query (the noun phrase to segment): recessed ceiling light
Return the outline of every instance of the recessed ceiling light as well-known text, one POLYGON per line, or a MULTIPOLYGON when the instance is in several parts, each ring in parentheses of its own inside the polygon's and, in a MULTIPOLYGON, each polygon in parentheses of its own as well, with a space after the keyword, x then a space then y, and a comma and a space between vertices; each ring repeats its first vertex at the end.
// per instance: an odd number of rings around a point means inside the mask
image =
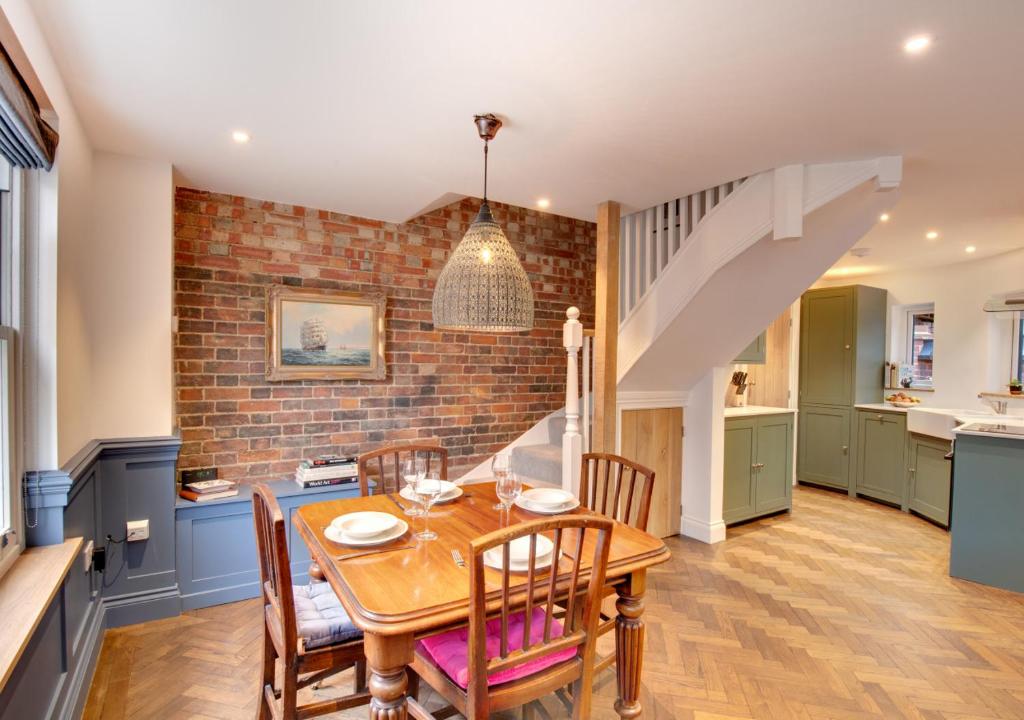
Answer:
POLYGON ((938 239, 939 235, 938 231, 934 230, 930 230, 925 235, 927 239, 932 240, 938 239))
POLYGON ((248 132, 241 130, 237 130, 232 132, 232 138, 235 143, 241 144, 245 144, 249 142, 251 138, 248 132))
POLYGON ((976 246, 970 245, 965 248, 965 252, 969 254, 975 253, 977 249, 976 246))
POLYGON ((549 208, 551 203, 549 198, 539 198, 536 202, 537 207, 541 209, 545 209, 549 208))
POLYGON ((891 219, 889 218, 891 217, 889 213, 882 213, 879 217, 879 221, 883 222, 887 222, 891 219))
POLYGON ((902 47, 906 53, 914 55, 923 53, 931 46, 933 39, 931 36, 922 34, 913 36, 907 39, 902 47))

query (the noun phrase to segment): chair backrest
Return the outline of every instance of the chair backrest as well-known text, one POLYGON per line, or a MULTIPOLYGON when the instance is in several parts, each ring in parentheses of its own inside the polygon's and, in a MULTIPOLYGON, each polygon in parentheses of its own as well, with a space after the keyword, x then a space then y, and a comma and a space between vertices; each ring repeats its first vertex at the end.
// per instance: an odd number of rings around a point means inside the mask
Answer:
POLYGON ((647 528, 655 476, 654 471, 620 456, 604 453, 586 453, 582 457, 579 497, 581 505, 645 532, 647 528))
MULTIPOLYGON (((591 515, 570 515, 524 523, 489 533, 470 542, 470 607, 468 657, 470 704, 482 707, 488 692, 488 676, 505 669, 569 648, 577 647, 577 657, 582 658, 581 673, 592 667, 613 523, 608 519, 591 515), (523 596, 516 590, 516 608, 522 605, 525 609, 521 649, 509 651, 509 617, 512 606, 510 588, 510 543, 517 538, 530 536, 530 559, 523 596), (484 560, 485 551, 501 547, 504 570, 500 571, 501 581, 499 655, 489 660, 486 653, 488 588, 484 560), (537 546, 537 535, 550 532, 554 544, 552 557, 560 559, 549 568, 534 569, 537 546), (585 591, 578 588, 585 543, 589 538, 592 542, 592 570, 585 591), (543 630, 539 640, 531 642, 535 608, 544 609, 543 630), (553 635, 552 624, 560 603, 565 609, 562 635, 553 635), (568 579, 563 577, 568 568, 568 579)), ((544 675, 542 670, 534 678, 544 675)))
POLYGON ((447 480, 448 451, 441 446, 422 444, 410 444, 382 448, 362 454, 358 457, 358 472, 361 496, 371 495, 370 480, 374 480, 376 484, 374 489, 376 494, 385 494, 400 491, 405 484, 401 474, 403 461, 411 456, 425 457, 427 472, 438 470, 441 480, 447 480))
POLYGON ((287 663, 297 651, 297 632, 292 583, 284 518, 278 502, 269 487, 263 484, 253 486, 252 498, 261 585, 264 604, 267 608, 265 615, 267 623, 273 625, 271 636, 281 641, 282 646, 277 648, 279 653, 287 663))

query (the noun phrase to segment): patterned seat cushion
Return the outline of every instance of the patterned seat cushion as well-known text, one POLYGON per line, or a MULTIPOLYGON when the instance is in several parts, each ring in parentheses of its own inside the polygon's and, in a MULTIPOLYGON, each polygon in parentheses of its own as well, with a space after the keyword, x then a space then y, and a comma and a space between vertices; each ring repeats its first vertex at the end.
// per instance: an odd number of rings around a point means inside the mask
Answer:
MULTIPOLYGON (((434 661, 456 684, 465 690, 469 680, 468 657, 468 628, 464 627, 426 638, 420 642, 420 649, 434 661)), ((493 686, 525 677, 577 656, 577 647, 550 653, 516 666, 502 670, 488 677, 488 685, 493 686)), ((523 630, 525 611, 509 615, 508 642, 510 652, 522 649, 523 630)), ((489 660, 500 655, 500 617, 487 622, 485 631, 487 655, 489 660)), ((539 642, 543 639, 545 612, 541 607, 533 609, 530 632, 531 645, 539 642)), ((561 637, 564 627, 556 620, 552 620, 551 638, 561 637)))
POLYGON ((326 582, 293 587, 298 636, 304 638, 305 649, 313 649, 362 638, 363 632, 354 626, 334 592, 326 582))

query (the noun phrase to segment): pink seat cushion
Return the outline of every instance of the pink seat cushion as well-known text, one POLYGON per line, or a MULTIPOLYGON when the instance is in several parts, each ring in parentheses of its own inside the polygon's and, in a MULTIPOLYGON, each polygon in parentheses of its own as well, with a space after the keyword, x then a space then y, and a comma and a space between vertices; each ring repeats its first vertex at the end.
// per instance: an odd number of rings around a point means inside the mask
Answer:
MULTIPOLYGON (((469 679, 468 656, 468 628, 462 628, 429 637, 420 642, 420 647, 456 684, 465 690, 469 679)), ((488 685, 493 686, 528 676, 577 656, 577 648, 573 647, 546 654, 519 665, 502 670, 488 677, 488 685)), ((508 643, 510 652, 522 649, 523 631, 525 612, 509 615, 508 643)), ((486 648, 488 661, 500 655, 500 617, 486 623, 486 648)), ((545 611, 537 606, 533 611, 530 631, 531 647, 543 639, 545 611)), ((551 638, 561 637, 564 626, 552 618, 551 638)))

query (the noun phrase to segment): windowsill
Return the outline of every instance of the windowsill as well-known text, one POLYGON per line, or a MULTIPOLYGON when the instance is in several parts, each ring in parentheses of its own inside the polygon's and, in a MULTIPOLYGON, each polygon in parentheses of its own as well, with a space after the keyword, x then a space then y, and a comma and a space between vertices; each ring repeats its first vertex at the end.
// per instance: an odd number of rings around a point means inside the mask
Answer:
POLYGON ((0 692, 4 688, 42 618, 75 561, 79 559, 83 538, 71 538, 60 544, 28 548, 16 560, 0 580, 0 617, 2 621, 0 635, 0 692))
POLYGON ((901 391, 924 392, 935 392, 935 388, 933 386, 925 387, 918 387, 912 386, 908 388, 900 386, 902 387, 884 387, 883 390, 888 391, 901 391))

